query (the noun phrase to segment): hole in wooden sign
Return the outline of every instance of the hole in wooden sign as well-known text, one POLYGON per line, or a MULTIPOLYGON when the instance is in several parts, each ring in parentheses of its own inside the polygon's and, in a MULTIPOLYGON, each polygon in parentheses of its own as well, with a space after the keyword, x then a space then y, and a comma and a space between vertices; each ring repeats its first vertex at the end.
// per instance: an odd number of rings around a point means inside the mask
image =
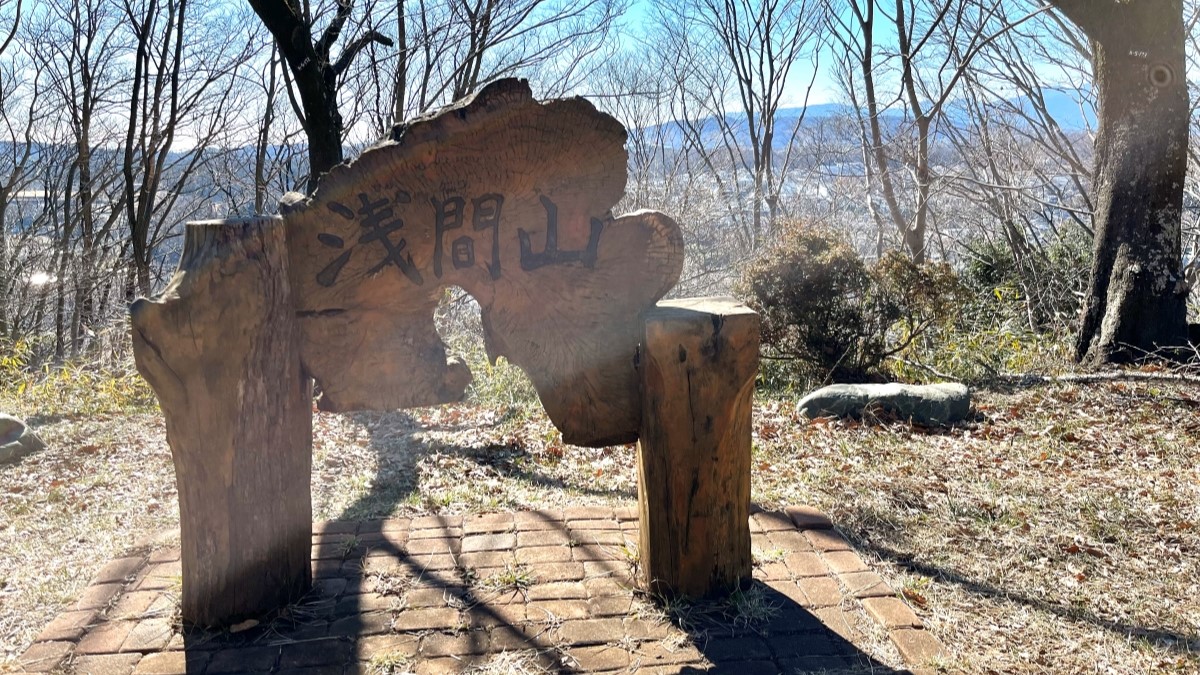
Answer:
POLYGON ((434 314, 435 329, 446 347, 447 356, 460 358, 471 371, 472 381, 467 393, 468 399, 484 405, 503 407, 537 402, 537 394, 531 381, 523 370, 502 356, 494 365, 490 364, 486 353, 480 305, 473 296, 459 286, 449 286, 443 289, 444 294, 434 314))

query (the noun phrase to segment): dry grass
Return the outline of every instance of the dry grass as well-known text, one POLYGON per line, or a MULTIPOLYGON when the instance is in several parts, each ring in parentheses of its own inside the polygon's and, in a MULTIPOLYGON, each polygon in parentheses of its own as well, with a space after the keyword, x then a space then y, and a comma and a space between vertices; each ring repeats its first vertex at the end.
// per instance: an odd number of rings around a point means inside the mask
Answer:
MULTIPOLYGON (((1200 662, 1200 392, 1182 387, 1110 383, 1090 386, 1051 386, 981 395, 979 420, 947 430, 931 431, 895 424, 807 421, 793 417, 792 402, 764 396, 756 415, 753 498, 767 507, 804 503, 824 509, 871 563, 894 584, 953 653, 949 669, 973 672, 1198 672, 1200 662)), ((586 449, 562 446, 557 433, 524 396, 495 405, 461 405, 391 414, 319 415, 315 416, 313 489, 315 518, 367 518, 431 512, 455 513, 585 504, 628 504, 635 498, 635 457, 630 447, 586 449)), ((100 566, 142 537, 178 523, 173 477, 160 419, 154 411, 97 412, 94 406, 53 407, 54 396, 0 394, 0 408, 31 418, 51 449, 0 470, 0 661, 23 650, 42 626, 71 600, 100 566)))

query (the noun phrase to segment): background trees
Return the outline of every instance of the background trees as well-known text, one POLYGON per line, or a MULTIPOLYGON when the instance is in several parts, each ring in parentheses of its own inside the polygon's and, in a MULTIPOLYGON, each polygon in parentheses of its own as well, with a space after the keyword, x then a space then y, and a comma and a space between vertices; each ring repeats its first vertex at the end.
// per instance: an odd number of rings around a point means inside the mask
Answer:
POLYGON ((189 219, 270 211, 283 191, 311 189, 321 172, 391 131, 396 123, 439 107, 499 76, 527 76, 539 97, 586 94, 629 128, 630 180, 624 208, 658 208, 676 215, 688 232, 688 262, 681 293, 723 292, 785 223, 801 222, 837 230, 869 263, 899 249, 914 261, 946 261, 973 282, 995 330, 1065 334, 1086 306, 1076 354, 1099 361, 1127 358, 1182 339, 1189 278, 1200 272, 1196 172, 1200 143, 1187 137, 1198 42, 1195 0, 1164 0, 1093 11, 1073 2, 950 0, 585 0, 425 0, 232 3, 218 0, 0 0, 0 336, 37 343, 40 354, 63 357, 106 344, 127 297, 152 291, 172 267, 181 224, 189 219), (1097 274, 1083 278, 1094 256, 1097 274))

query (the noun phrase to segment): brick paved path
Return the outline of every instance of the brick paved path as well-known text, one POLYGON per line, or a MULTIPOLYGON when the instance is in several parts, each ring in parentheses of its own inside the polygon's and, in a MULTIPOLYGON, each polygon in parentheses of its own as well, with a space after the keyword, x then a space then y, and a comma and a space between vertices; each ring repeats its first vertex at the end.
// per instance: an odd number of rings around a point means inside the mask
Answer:
POLYGON ((149 674, 294 673, 299 674, 617 672, 673 673, 896 672, 860 649, 870 639, 889 638, 910 668, 921 672, 945 652, 906 604, 859 557, 821 514, 802 507, 750 516, 756 563, 754 585, 724 603, 659 609, 632 591, 637 537, 636 509, 587 508, 546 511, 317 524, 313 548, 315 588, 308 598, 269 621, 231 633, 179 632, 176 618, 180 568, 178 548, 164 548, 113 561, 104 568, 76 604, 49 624, 19 661, 29 671, 106 675, 149 674))

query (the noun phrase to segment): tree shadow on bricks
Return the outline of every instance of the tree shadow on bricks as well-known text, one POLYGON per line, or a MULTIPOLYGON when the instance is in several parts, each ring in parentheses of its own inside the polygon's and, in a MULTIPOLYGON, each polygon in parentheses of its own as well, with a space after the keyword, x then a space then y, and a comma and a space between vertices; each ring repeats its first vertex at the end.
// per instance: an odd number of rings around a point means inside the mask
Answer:
MULTIPOLYGON (((810 610, 792 596, 798 594, 797 587, 789 582, 767 582, 755 580, 745 588, 736 591, 726 599, 695 603, 665 604, 664 608, 673 623, 686 633, 688 641, 707 663, 700 665, 683 665, 679 673, 725 673, 740 675, 753 675, 759 673, 895 673, 899 672, 867 654, 851 641, 865 639, 854 626, 853 618, 835 606, 810 610)), ((645 666, 655 665, 654 659, 646 659, 645 666)))

